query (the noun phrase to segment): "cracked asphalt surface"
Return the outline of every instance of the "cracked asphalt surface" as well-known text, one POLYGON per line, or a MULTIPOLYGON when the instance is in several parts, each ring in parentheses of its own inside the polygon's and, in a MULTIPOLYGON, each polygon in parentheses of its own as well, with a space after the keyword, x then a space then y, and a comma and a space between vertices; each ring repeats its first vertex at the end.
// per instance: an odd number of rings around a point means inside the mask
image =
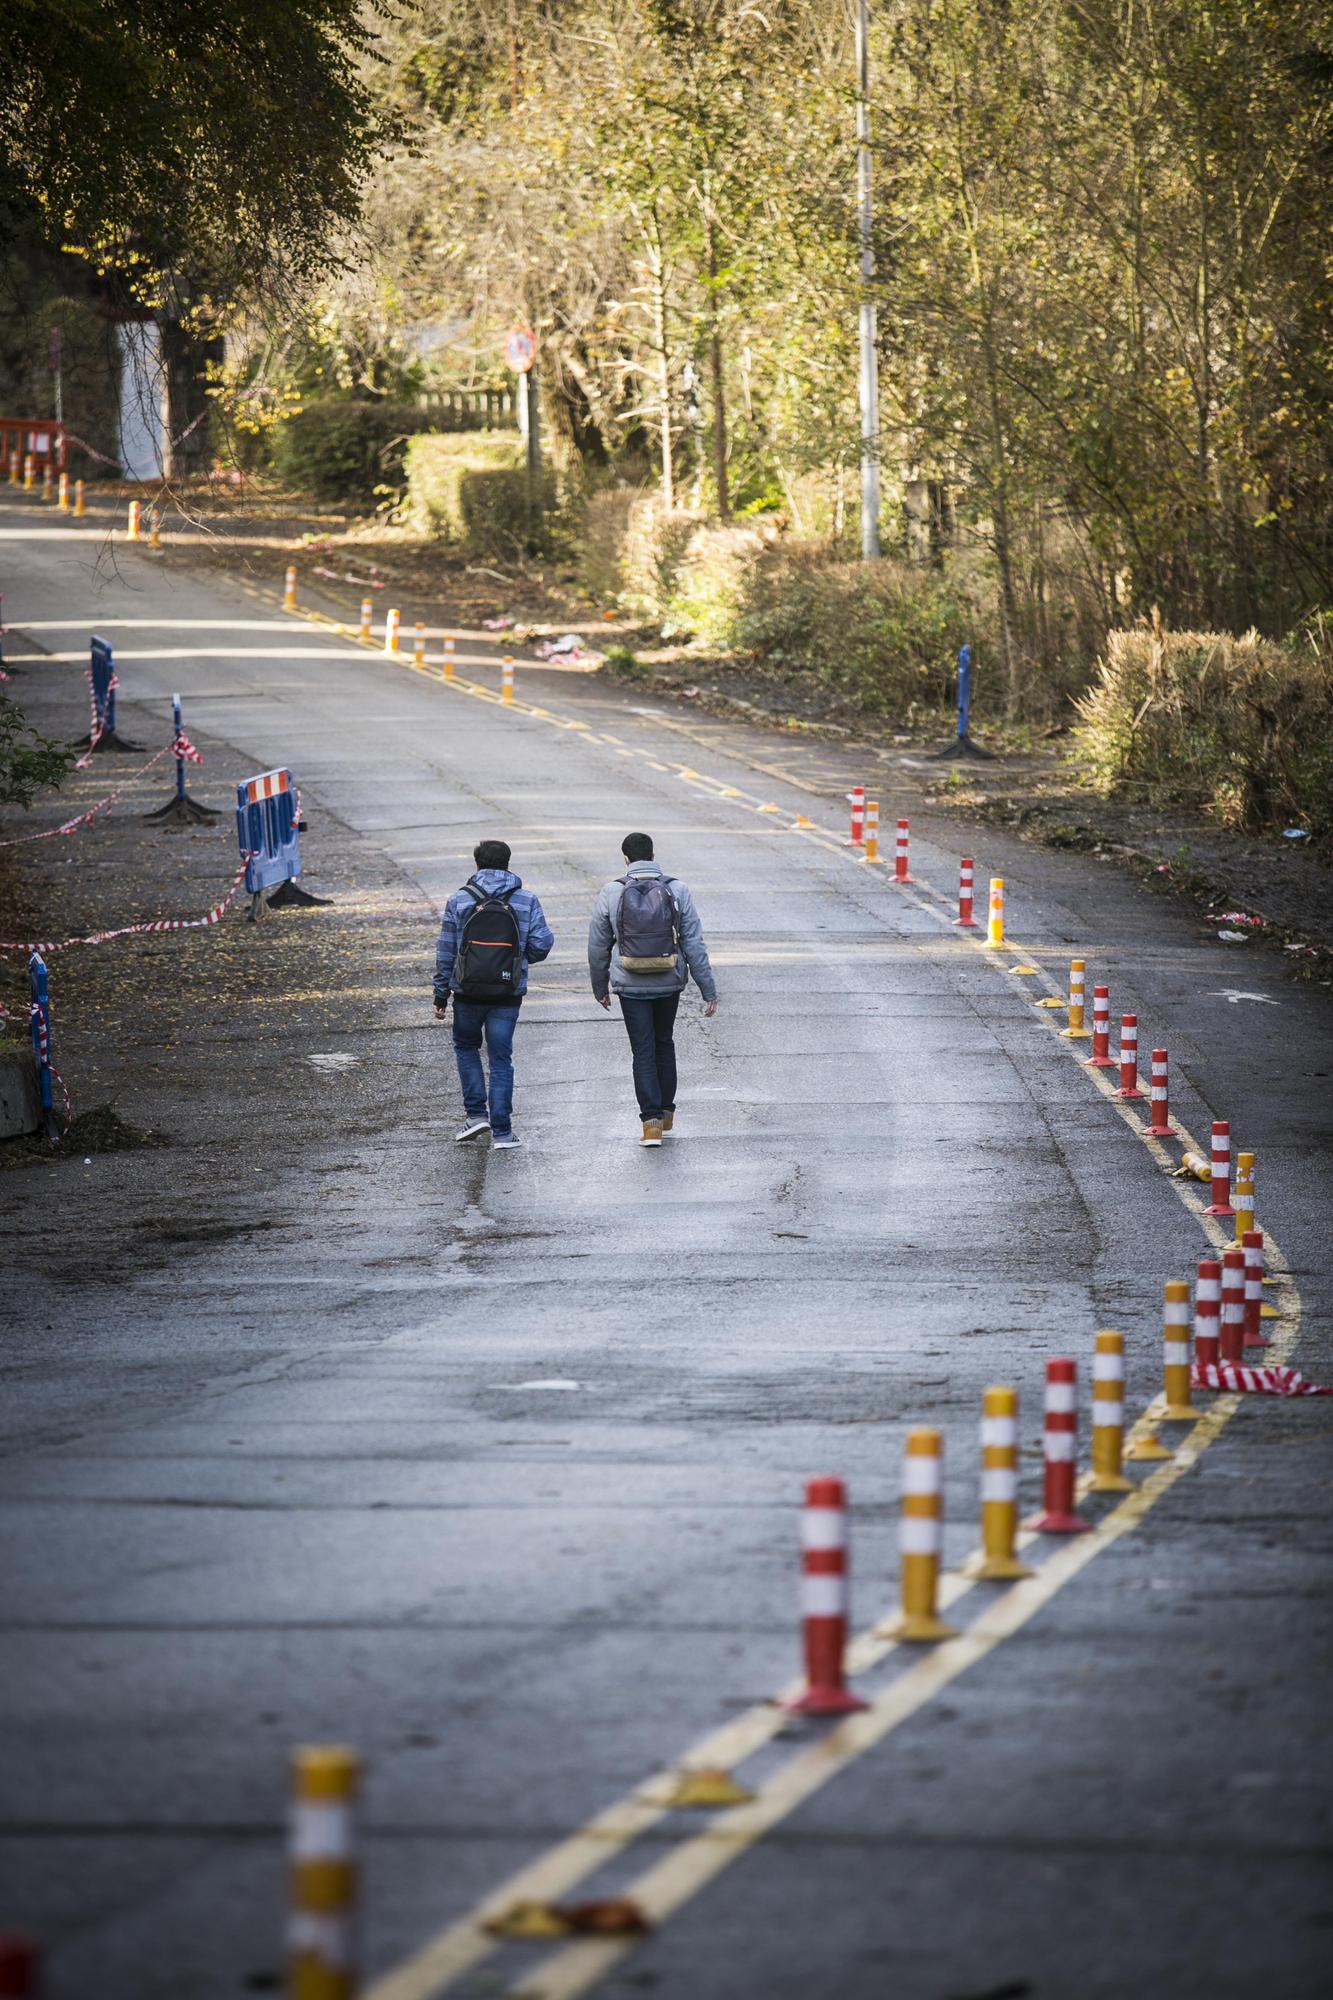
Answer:
MULTIPOLYGON (((1159 1387, 1161 1280, 1190 1272, 1204 1239, 1150 1156, 1034 1016, 1029 993, 852 858, 789 830, 798 811, 840 829, 845 751, 663 711, 599 680, 521 667, 519 691, 583 731, 469 699, 229 586, 98 546, 35 505, 0 503, 0 563, 23 700, 62 734, 86 726, 80 667, 93 628, 117 645, 122 727, 152 748, 174 689, 207 762, 190 787, 224 806, 234 777, 289 761, 310 817, 304 866, 331 909, 116 945, 54 961, 59 1049, 79 1101, 111 1091, 126 1118, 171 1132, 172 1146, 5 1175, 3 1555, 3 1921, 42 1939, 52 2000, 220 2000, 280 1981, 286 1756, 298 1742, 347 1740, 366 1756, 366 1963, 387 1970, 542 1850, 792 1675, 798 1502, 807 1475, 836 1471, 851 1485, 857 1629, 893 1603, 899 1451, 913 1421, 945 1428, 948 1563, 975 1544, 977 1405, 988 1381, 1020 1385, 1026 1499, 1037 1498, 1042 1364, 1113 1324, 1126 1332, 1131 1412, 1159 1387), (715 1021, 682 1006, 679 1131, 660 1153, 640 1153, 623 1028, 591 1003, 583 954, 588 910, 629 826, 646 826, 699 902, 723 997, 715 1021), (454 1147, 458 1092, 447 1035, 429 1016, 435 914, 484 834, 503 834, 557 931, 556 954, 535 972, 516 1041, 518 1154, 454 1147), (680 778, 682 764, 781 808, 763 817, 680 778), (140 999, 112 1036, 118 982, 140 999)), ((1136 1530, 1103 1552, 1024 1628, 798 1810, 606 1976, 598 1991, 681 2000, 976 2000, 1323 1994, 1333 1925, 1328 1777, 1331 1401, 1250 1403, 1136 1530)), ((1006 875, 1010 931, 1055 972, 1080 951, 1172 1057, 1173 1106, 1197 1134, 1220 1115, 1260 1156, 1260 1220, 1278 1237, 1304 1301, 1298 1367, 1328 1381, 1331 1010, 1260 952, 1238 960, 1112 868, 1000 838, 977 832, 978 877, 1006 875)), ((206 909, 235 864, 227 818, 186 837, 110 824, 25 851, 23 883, 80 922, 206 909)), ((956 877, 957 830, 913 810, 913 867, 946 889, 956 877)), ((534 1946, 507 1945, 451 1992, 533 1991, 534 1946)), ((681 1833, 676 1814, 589 1884, 611 1893, 681 1833)), ((469 640, 461 673, 498 688, 495 648, 469 640)), ((742 1773, 760 1781, 790 1735, 742 1773)))

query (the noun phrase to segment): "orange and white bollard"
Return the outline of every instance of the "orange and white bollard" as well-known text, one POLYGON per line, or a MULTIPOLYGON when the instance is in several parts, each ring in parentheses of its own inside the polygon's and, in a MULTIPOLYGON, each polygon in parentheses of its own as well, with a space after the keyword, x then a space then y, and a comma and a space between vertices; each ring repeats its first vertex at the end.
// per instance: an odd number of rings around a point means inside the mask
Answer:
POLYGON ((35 461, 33 456, 30 452, 24 456, 23 490, 32 492, 35 482, 35 461))
POLYGON ((989 885, 988 930, 986 944, 988 948, 1002 946, 1004 942, 1004 878, 991 878, 989 885))
POLYGON ((512 704, 514 697, 514 662, 512 656, 504 656, 502 663, 501 690, 501 699, 506 705, 512 704))
POLYGON ((1109 985, 1095 985, 1093 996, 1092 1054, 1086 1061, 1086 1065, 1102 1069, 1115 1067, 1109 1048, 1110 1026, 1110 1008, 1109 985))
POLYGON ((1169 1083, 1168 1052, 1164 1049, 1154 1049, 1151 1053, 1151 1080, 1150 1084, 1151 1122, 1145 1129, 1148 1136, 1165 1140, 1175 1136, 1169 1117, 1169 1083))
POLYGON ((43 464, 41 495, 44 502, 50 502, 54 495, 54 474, 51 462, 48 458, 43 464))
POLYGON ((1234 1213, 1230 1200, 1231 1145, 1229 1121, 1213 1121, 1211 1137, 1211 1201, 1204 1214, 1230 1218, 1234 1213))
POLYGON ((866 815, 863 859, 868 864, 880 864, 879 846, 879 805, 877 801, 868 799, 866 803, 866 815))
POLYGON ((8 476, 10 484, 16 486, 20 484, 21 474, 20 457, 17 447, 12 447, 8 454, 8 476))
POLYGON ((81 478, 75 481, 73 514, 75 518, 84 518, 86 514, 86 506, 85 483, 81 478))
POLYGON ((1163 1353, 1164 1366, 1163 1387, 1164 1399, 1163 1420, 1196 1422, 1202 1413, 1192 1407, 1190 1389, 1190 1315, 1188 1282, 1172 1279, 1164 1284, 1163 1333, 1164 1338, 1163 1353))
POLYGON ((1246 1232, 1242 1242, 1245 1276, 1244 1333, 1243 1346, 1248 1349, 1267 1347, 1270 1343, 1262 1331, 1260 1323, 1264 1311, 1262 1290, 1264 1275, 1264 1234, 1261 1230, 1251 1229, 1246 1232))
POLYGON ((953 1638, 957 1631, 939 1620, 937 1603, 939 1570, 942 1550, 942 1433, 936 1428, 922 1427, 910 1429, 905 1440, 903 1468, 902 1509, 899 1531, 901 1615, 882 1630, 880 1635, 911 1643, 926 1643, 953 1638))
POLYGON ((1240 1364, 1243 1360, 1245 1298, 1245 1256, 1242 1248, 1231 1247, 1223 1253, 1220 1293, 1220 1361, 1240 1364))
POLYGON ((1119 1058, 1119 1086, 1115 1094, 1117 1098, 1139 1100, 1145 1095, 1138 1083, 1138 1030, 1137 1015, 1124 1014, 1121 1019, 1119 1058))
POLYGON ((153 549, 161 549, 161 520, 160 511, 156 508, 151 508, 149 516, 149 546, 153 549))
POLYGON ((57 492, 57 504, 59 511, 70 512, 70 504, 69 481, 67 472, 62 470, 58 475, 57 492))
POLYGON ((452 682, 455 676, 455 641, 452 634, 446 634, 443 643, 443 677, 446 682, 452 682))
POLYGON ((910 881, 909 866, 909 844, 910 832, 909 821, 903 817, 897 821, 895 851, 895 882, 906 883, 910 881))
POLYGON ((1012 1387, 989 1387, 984 1390, 980 1430, 981 1460, 980 1492, 982 1549, 980 1558, 970 1566, 970 1573, 980 1579, 1001 1581, 1024 1578, 1033 1572, 1016 1557, 1015 1544, 1018 1519, 1018 1391, 1012 1387))
POLYGON ((1067 1027, 1062 1033, 1066 1039, 1088 1039, 1088 1033, 1085 1023, 1085 986, 1086 964, 1084 960, 1074 959, 1070 963, 1068 998, 1068 1018, 1067 1027))
POLYGON ((373 600, 366 598, 361 601, 358 637, 363 644, 369 643, 372 635, 373 600))
POLYGON ((1124 1440, 1124 1335, 1117 1331, 1105 1329, 1096 1332, 1093 1365, 1092 1408, 1092 1476, 1089 1489, 1095 1492, 1123 1492, 1133 1490, 1133 1483, 1123 1475, 1124 1440))
POLYGON ((1080 1533, 1091 1526, 1075 1510, 1075 1466, 1077 1435, 1077 1368, 1074 1360, 1062 1357, 1048 1360, 1046 1372, 1043 1445, 1044 1457, 1043 1512, 1031 1524, 1040 1533, 1080 1533))
POLYGON ((1221 1265, 1216 1259, 1206 1258, 1198 1262, 1195 1289, 1194 1316, 1194 1360, 1196 1365, 1204 1368, 1217 1365, 1220 1357, 1221 1265))
POLYGON ((419 671, 424 670, 426 665, 426 639, 424 623, 418 619, 415 626, 413 653, 413 665, 419 671))
POLYGON ((793 1712, 816 1715, 840 1714, 863 1709, 867 1704, 848 1689, 845 1682, 845 1658, 849 1613, 849 1576, 846 1490, 842 1480, 824 1476, 807 1481, 801 1526, 802 1542, 801 1608, 806 1686, 802 1694, 785 1705, 793 1712))
POLYGON ((864 786, 854 786, 846 796, 850 806, 850 832, 848 845, 855 847, 863 846, 865 827, 865 812, 866 802, 864 786))
POLYGON ((295 566, 287 566, 285 573, 283 608, 288 612, 295 612, 297 608, 297 571, 295 566))
POLYGON ((399 648, 399 640, 401 617, 399 610, 390 608, 386 613, 384 651, 386 655, 397 655, 399 648))
POLYGON ((955 922, 958 927, 977 928, 974 913, 974 861, 972 857, 962 857, 959 864, 958 915, 955 922))
POLYGON ((128 506, 127 531, 129 540, 136 541, 140 540, 141 520, 141 503, 136 500, 131 500, 128 506))
POLYGON ((293 1795, 290 1840, 290 1898, 287 1992, 290 2000, 352 2000, 359 1988, 359 1875, 356 1820, 361 1762, 353 1751, 339 1747, 312 1747, 297 1751, 293 1759, 293 1795))
POLYGON ((1238 1245, 1243 1245, 1245 1234, 1255 1228, 1255 1156, 1253 1152, 1239 1151, 1236 1157, 1235 1183, 1231 1198, 1235 1213, 1234 1241, 1238 1245))

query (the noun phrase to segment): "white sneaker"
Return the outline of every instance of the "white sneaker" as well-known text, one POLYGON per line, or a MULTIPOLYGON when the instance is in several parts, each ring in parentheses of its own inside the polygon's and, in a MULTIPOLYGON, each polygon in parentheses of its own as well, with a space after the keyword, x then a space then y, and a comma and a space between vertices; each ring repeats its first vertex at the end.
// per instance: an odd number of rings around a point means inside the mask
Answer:
POLYGON ((468 1141, 481 1133, 489 1131, 489 1123, 486 1117, 475 1118, 469 1117, 456 1133, 455 1138, 456 1142, 460 1143, 468 1141))
POLYGON ((492 1149, 512 1149, 517 1148, 523 1143, 518 1135, 512 1131, 505 1134, 493 1136, 492 1149))

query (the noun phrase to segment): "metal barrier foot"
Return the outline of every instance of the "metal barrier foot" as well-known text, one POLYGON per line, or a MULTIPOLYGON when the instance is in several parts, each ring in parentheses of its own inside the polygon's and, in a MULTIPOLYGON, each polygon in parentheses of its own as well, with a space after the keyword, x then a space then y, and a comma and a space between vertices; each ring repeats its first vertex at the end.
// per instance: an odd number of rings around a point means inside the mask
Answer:
POLYGON ((268 908, 328 906, 333 899, 319 897, 301 889, 293 879, 289 878, 281 884, 267 900, 268 908))
POLYGON ((217 810, 206 807, 188 795, 173 795, 165 805, 142 816, 147 821, 162 824, 202 824, 215 822, 221 815, 217 810))

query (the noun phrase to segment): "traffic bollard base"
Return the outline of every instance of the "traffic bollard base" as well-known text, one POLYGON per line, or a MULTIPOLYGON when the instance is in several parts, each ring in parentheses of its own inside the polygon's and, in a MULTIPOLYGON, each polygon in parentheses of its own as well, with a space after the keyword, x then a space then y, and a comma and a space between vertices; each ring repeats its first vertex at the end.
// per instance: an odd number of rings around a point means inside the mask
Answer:
POLYGON ((114 730, 106 730, 93 742, 89 736, 82 739, 73 747, 91 754, 98 754, 108 752, 117 752, 129 754, 142 754, 144 745, 136 744, 120 735, 114 730))
POLYGON ((987 1581, 1001 1581, 1020 1580, 1035 1574, 1030 1566, 1024 1564, 1016 1556, 978 1556, 965 1566, 966 1574, 973 1579, 987 1581))
POLYGON ((1063 1039, 1083 1040, 1090 1039, 1090 1031, 1085 1028, 1067 1028, 1060 1033, 1063 1039))
POLYGON ((1202 1213, 1209 1216, 1230 1218, 1234 1216, 1234 1208, 1229 1204, 1210 1204, 1202 1213))
POLYGON ((219 811, 206 807, 187 794, 178 796, 174 794, 163 806, 142 816, 145 821, 161 824, 206 824, 217 820, 221 815, 219 811))
POLYGON ((1090 1531, 1091 1524, 1072 1512, 1047 1512, 1025 1524, 1037 1533, 1080 1533, 1090 1531))
MULTIPOLYGON (((1154 1434, 1134 1441, 1127 1446, 1124 1452, 1125 1462, 1146 1462, 1171 1460, 1175 1454, 1167 1447, 1161 1444, 1154 1434)), ((1099 1486, 1094 1485, 1094 1490, 1110 1490, 1099 1486)))
POLYGON ((1190 1404, 1176 1404, 1168 1403, 1162 1413, 1162 1420, 1172 1422, 1195 1422, 1201 1419, 1203 1412, 1195 1408, 1190 1404))
POLYGON ((1126 1088, 1122 1087, 1117 1089, 1114 1094, 1117 1100, 1144 1100, 1147 1093, 1138 1087, 1126 1088))
POLYGON ((288 907, 312 907, 330 905, 333 899, 319 897, 300 888, 293 879, 289 878, 281 884, 267 900, 267 908, 278 909, 288 907))
POLYGON ((1107 1472, 1096 1472, 1091 1477, 1088 1490, 1095 1493, 1122 1493, 1135 1491, 1134 1482, 1120 1474, 1107 1472))
POLYGON ((1170 1139, 1176 1136, 1174 1129, 1169 1123, 1160 1125, 1155 1123, 1144 1128, 1145 1135, 1160 1139, 1170 1139))
POLYGON ((850 1713, 866 1709, 869 1704, 844 1687, 822 1686, 808 1688, 804 1694, 781 1704, 787 1713, 819 1716, 850 1713))
POLYGON ((959 1632, 931 1614, 904 1614, 876 1628, 874 1636, 906 1643, 931 1643, 957 1638, 959 1632))
POLYGON ((1085 1066, 1101 1069, 1111 1069, 1118 1066, 1110 1056, 1095 1056, 1085 1059, 1085 1066))

